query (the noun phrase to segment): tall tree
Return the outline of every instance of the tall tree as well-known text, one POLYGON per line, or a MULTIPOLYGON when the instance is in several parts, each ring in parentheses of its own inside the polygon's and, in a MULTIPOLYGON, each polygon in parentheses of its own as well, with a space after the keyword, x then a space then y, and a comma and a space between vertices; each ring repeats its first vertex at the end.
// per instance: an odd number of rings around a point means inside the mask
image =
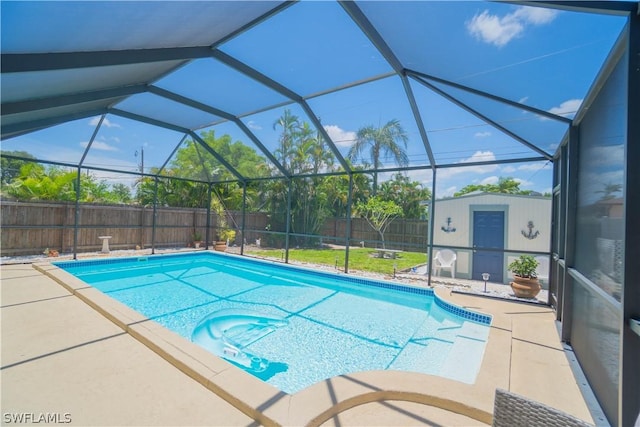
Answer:
MULTIPOLYGON (((235 176, 224 167, 220 162, 198 143, 189 139, 178 151, 170 163, 169 168, 174 170, 178 176, 206 181, 210 179, 234 180, 235 176)), ((200 134, 201 138, 209 147, 223 158, 242 175, 248 177, 254 177, 261 175, 259 171, 266 170, 266 159, 259 155, 256 150, 238 141, 233 141, 230 135, 226 134, 217 137, 213 129, 200 134)))
POLYGON ((381 127, 368 126, 358 130, 356 141, 349 151, 347 158, 353 162, 360 156, 366 152, 371 160, 374 169, 373 176, 373 193, 377 191, 378 171, 383 165, 382 160, 391 158, 398 166, 407 166, 409 162, 406 152, 408 137, 406 132, 400 123, 397 119, 392 119, 381 127))
POLYGON ((409 218, 418 219, 423 218, 426 213, 424 202, 431 199, 431 191, 423 187, 421 183, 417 181, 411 181, 409 177, 397 172, 391 180, 382 183, 378 194, 383 200, 388 200, 393 201, 402 208, 405 218, 409 218))
MULTIPOLYGON (((195 179, 202 181, 234 180, 236 177, 228 170, 198 142, 189 139, 176 153, 163 175, 195 179)), ((217 137, 214 129, 201 133, 201 137, 207 146, 217 153, 242 175, 248 177, 262 176, 268 173, 268 166, 265 158, 259 155, 256 150, 239 141, 235 141, 227 134, 217 137)), ((206 207, 208 189, 206 184, 190 182, 174 179, 160 179, 158 185, 158 203, 172 206, 195 207, 206 207)), ((243 190, 239 185, 232 183, 214 184, 212 199, 221 198, 220 202, 227 210, 238 210, 242 208, 243 196, 243 190)), ((138 197, 142 204, 151 204, 153 200, 155 181, 149 178, 143 178, 138 189, 138 197)), ((249 208, 256 205, 259 183, 248 183, 247 192, 247 204, 249 208)))
MULTIPOLYGON (((208 188, 207 184, 177 179, 171 179, 170 176, 177 176, 175 169, 168 169, 164 174, 169 176, 169 178, 159 178, 157 190, 157 202, 160 206, 183 207, 195 208, 198 207, 206 207, 208 188)), ((152 205, 154 200, 155 190, 155 179, 148 177, 144 177, 140 182, 137 189, 137 198, 142 205, 152 205)), ((152 168, 151 173, 158 173, 156 169, 152 168)))
MULTIPOLYGON (((273 123, 274 130, 280 129, 279 143, 278 147, 274 152, 275 157, 287 171, 295 175, 312 175, 296 178, 291 181, 291 190, 292 194, 290 216, 291 231, 298 235, 293 238, 298 244, 307 245, 310 241, 309 235, 317 235, 325 219, 331 212, 330 206, 332 202, 327 188, 322 185, 324 177, 314 176, 322 172, 332 171, 334 167, 334 158, 321 134, 315 128, 292 113, 287 109, 280 118, 273 123)), ((268 205, 274 227, 281 228, 285 219, 282 214, 286 211, 286 205, 288 198, 289 184, 281 180, 277 180, 263 185, 262 200, 268 205)))
POLYGON ((289 109, 285 109, 283 115, 276 120, 273 124, 273 129, 276 130, 281 127, 281 133, 279 139, 279 145, 274 154, 281 164, 286 170, 291 172, 291 158, 295 152, 295 143, 296 135, 300 127, 300 122, 298 116, 292 114, 289 109))
MULTIPOLYGON (((319 185, 322 187, 322 191, 327 195, 327 200, 330 211, 330 216, 338 218, 347 216, 347 210, 349 199, 349 175, 335 175, 324 177, 319 185)), ((365 202, 370 193, 370 176, 360 173, 353 173, 353 189, 351 197, 352 207, 361 202, 365 202)))

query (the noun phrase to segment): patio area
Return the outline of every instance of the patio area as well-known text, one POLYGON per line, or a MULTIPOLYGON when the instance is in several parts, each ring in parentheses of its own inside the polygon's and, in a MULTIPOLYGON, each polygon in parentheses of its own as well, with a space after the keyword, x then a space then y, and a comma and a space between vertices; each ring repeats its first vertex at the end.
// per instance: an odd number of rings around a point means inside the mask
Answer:
MULTIPOLYGON (((596 425, 640 426, 640 268, 639 211, 640 150, 640 65, 640 4, 637 0, 516 2, 510 1, 287 1, 126 2, 2 1, 1 27, 1 130, 1 378, 3 424, 142 425, 490 425, 496 389, 504 389, 569 413, 596 425), (196 249, 204 241, 225 243, 244 255, 432 288, 445 301, 492 315, 491 329, 478 377, 473 385, 407 372, 360 372, 323 380, 291 396, 275 389, 52 266, 52 260, 149 254, 196 249), (539 278, 544 287, 534 300, 517 300, 508 284, 513 274, 539 278), (435 278, 416 268, 428 262, 443 270, 435 278), (323 251, 329 245, 345 245, 345 250, 323 251)), ((384 308, 366 324, 390 326, 384 308)), ((454 369, 467 363, 433 350, 454 369)), ((329 318, 356 317, 349 309, 336 309, 329 318)))
POLYGON ((506 389, 559 409, 596 425, 608 425, 579 370, 571 348, 560 343, 554 312, 548 307, 461 294, 441 285, 435 286, 438 295, 455 304, 493 315, 492 329, 476 384, 468 385, 436 377, 402 372, 362 372, 329 379, 293 395, 283 393, 219 359, 152 322, 123 310, 102 294, 73 284, 64 286, 42 272, 47 270, 46 265, 12 264, 2 265, 2 412, 13 416, 51 414, 69 418, 72 425, 462 425, 490 425, 496 387, 506 389))

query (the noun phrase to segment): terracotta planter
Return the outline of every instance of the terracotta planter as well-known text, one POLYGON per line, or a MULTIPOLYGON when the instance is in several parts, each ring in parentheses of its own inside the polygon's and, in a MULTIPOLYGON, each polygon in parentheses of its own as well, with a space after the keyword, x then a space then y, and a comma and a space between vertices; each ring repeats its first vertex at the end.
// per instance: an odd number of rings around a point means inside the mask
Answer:
POLYGON ((511 287, 516 297, 530 299, 535 298, 540 291, 541 290, 541 286, 537 278, 524 278, 516 275, 513 282, 511 282, 511 287))
POLYGON ((227 241, 216 241, 214 246, 214 250, 217 251, 225 252, 227 247, 226 242, 227 241))

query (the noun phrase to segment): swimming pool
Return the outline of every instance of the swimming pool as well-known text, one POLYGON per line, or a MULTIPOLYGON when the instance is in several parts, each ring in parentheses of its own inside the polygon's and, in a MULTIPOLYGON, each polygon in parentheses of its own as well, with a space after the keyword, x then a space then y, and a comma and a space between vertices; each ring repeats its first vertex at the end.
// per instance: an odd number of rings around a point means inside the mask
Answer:
POLYGON ((490 316, 465 310, 438 299, 431 290, 271 263, 224 254, 201 253, 54 263, 59 267, 140 313, 287 393, 294 393, 321 380, 346 373, 370 370, 401 370, 437 375, 467 383, 474 383, 483 356, 491 320, 490 316))

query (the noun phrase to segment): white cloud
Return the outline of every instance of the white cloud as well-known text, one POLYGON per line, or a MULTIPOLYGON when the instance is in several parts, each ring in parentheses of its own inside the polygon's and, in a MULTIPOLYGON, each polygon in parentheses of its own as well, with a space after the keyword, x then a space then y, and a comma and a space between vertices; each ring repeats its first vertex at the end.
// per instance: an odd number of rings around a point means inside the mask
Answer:
POLYGON ((504 166, 501 171, 506 174, 515 172, 516 170, 517 169, 512 166, 504 166))
POLYGON ((529 98, 530 97, 526 96, 521 98, 518 100, 518 103, 523 104, 525 104, 529 98))
POLYGON ((515 38, 520 36, 524 31, 527 25, 541 25, 549 23, 556 17, 558 11, 533 7, 519 7, 513 12, 502 16, 490 14, 487 9, 481 13, 476 15, 466 23, 466 28, 471 35, 482 41, 499 47, 503 47, 515 38))
MULTIPOLYGON (((119 124, 111 122, 106 118, 102 121, 102 126, 109 128, 113 127, 116 128, 122 128, 119 124)), ((90 120, 89 125, 93 126, 97 126, 100 120, 100 117, 95 117, 90 120)))
MULTIPOLYGON (((98 141, 94 141, 91 146, 91 149, 99 150, 104 151, 119 151, 117 148, 110 145, 104 142, 98 141)), ((80 144, 81 146, 86 148, 87 147, 89 143, 87 142, 81 142, 80 144)))
POLYGON ((574 118, 573 117, 578 110, 583 100, 581 99, 571 99, 561 103, 560 106, 553 107, 547 112, 561 116, 574 118))
POLYGON ((551 9, 535 7, 520 7, 514 14, 516 17, 534 25, 541 25, 549 23, 553 21, 557 15, 559 11, 551 9))
POLYGON ((487 43, 501 47, 505 45, 515 37, 517 37, 524 29, 523 25, 517 20, 513 19, 508 15, 501 18, 495 15, 490 15, 487 9, 480 14, 476 14, 471 21, 467 22, 467 29, 471 35, 487 43))
POLYGON ((449 179, 456 175, 465 173, 480 174, 492 173, 498 169, 498 165, 493 164, 469 166, 463 167, 463 163, 487 162, 496 160, 494 153, 490 151, 476 151, 473 155, 458 162, 462 167, 446 168, 438 170, 438 179, 449 179))
MULTIPOLYGON (((495 161, 496 159, 495 154, 491 151, 476 151, 473 155, 466 159, 462 159, 459 163, 471 163, 489 161, 495 161)), ((495 165, 489 165, 494 171, 497 166, 495 165)))
POLYGON ((480 181, 481 186, 482 185, 493 184, 497 184, 499 181, 499 177, 495 176, 489 176, 480 181))
POLYGON ((442 198, 453 197, 454 193, 458 191, 457 187, 455 186, 451 186, 444 189, 438 191, 437 198, 442 198))
POLYGON ((482 138, 487 137, 492 135, 492 133, 488 131, 483 131, 485 132, 476 132, 474 135, 474 137, 478 138, 482 138))
POLYGON ((341 147, 347 147, 351 146, 357 137, 356 132, 350 131, 346 131, 342 129, 336 125, 325 125, 324 128, 327 133, 336 146, 341 147))
POLYGON ((247 125, 250 129, 257 130, 261 130, 262 128, 260 125, 255 122, 251 120, 247 123, 247 125))
POLYGON ((117 143, 121 142, 120 141, 120 138, 116 136, 111 136, 108 138, 107 138, 103 135, 102 135, 98 137, 99 140, 104 141, 111 141, 117 143))

